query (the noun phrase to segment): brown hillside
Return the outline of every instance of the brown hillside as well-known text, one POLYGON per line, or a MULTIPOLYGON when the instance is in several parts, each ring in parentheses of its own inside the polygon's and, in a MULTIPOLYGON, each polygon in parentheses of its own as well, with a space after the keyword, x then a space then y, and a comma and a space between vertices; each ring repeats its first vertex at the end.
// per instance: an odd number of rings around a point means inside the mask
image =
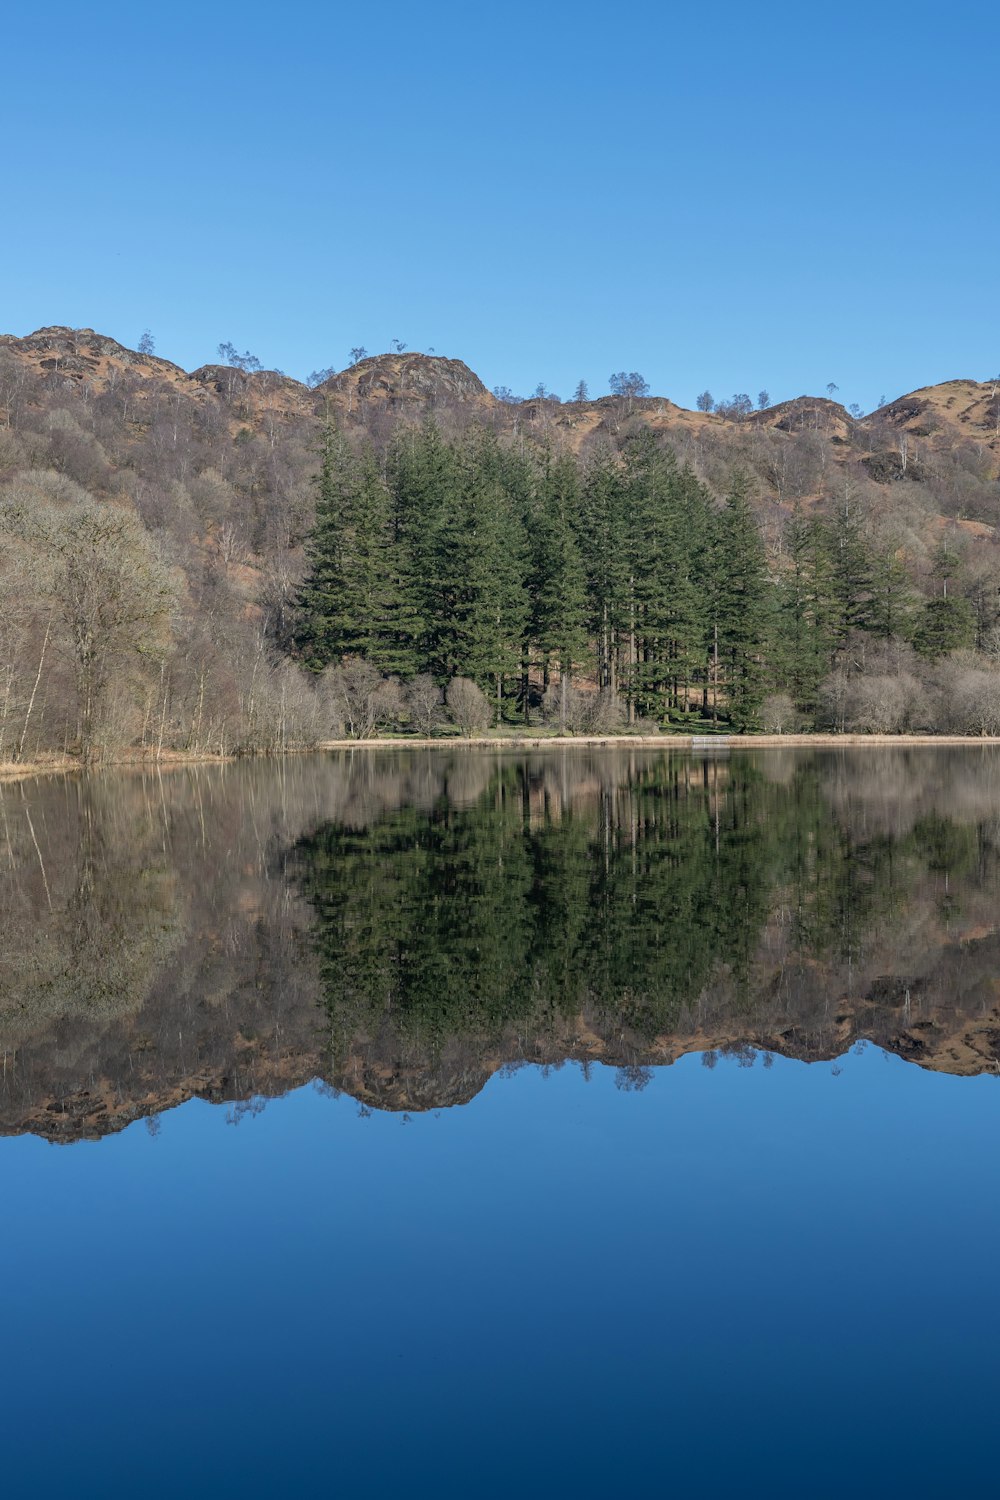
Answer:
POLYGON ((112 424, 126 445, 172 441, 186 407, 193 429, 226 432, 235 441, 256 434, 271 453, 287 433, 307 452, 311 428, 327 414, 346 427, 385 442, 397 422, 417 421, 430 410, 452 431, 480 421, 530 441, 581 452, 596 443, 618 445, 637 422, 660 434, 711 488, 722 494, 735 465, 750 473, 759 507, 770 513, 778 537, 781 518, 797 506, 827 505, 849 485, 853 494, 867 492, 868 513, 924 549, 938 545, 943 527, 972 541, 989 537, 1000 523, 1000 393, 994 382, 955 380, 916 390, 859 419, 826 397, 802 396, 744 416, 688 410, 663 397, 630 398, 610 395, 579 404, 538 397, 515 403, 499 401, 463 361, 411 352, 374 355, 334 375, 315 389, 278 371, 249 371, 213 362, 190 373, 157 356, 140 354, 90 329, 44 327, 25 337, 0 336, 0 425, 16 426, 24 414, 64 406, 103 404, 103 432, 112 424))
POLYGON ((417 353, 374 355, 333 376, 317 389, 317 395, 325 402, 350 408, 371 401, 385 402, 394 408, 435 405, 442 402, 473 405, 489 411, 499 403, 463 361, 417 353))
POLYGON ((626 424, 639 420, 657 431, 685 433, 694 438, 720 431, 771 432, 792 437, 806 433, 818 433, 832 445, 834 459, 888 455, 886 462, 869 465, 876 481, 890 481, 908 472, 910 463, 970 443, 988 458, 995 475, 1000 457, 1000 390, 995 383, 958 379, 918 389, 857 420, 838 403, 821 397, 801 396, 737 420, 725 415, 688 410, 664 397, 630 398, 607 396, 585 403, 561 403, 545 398, 510 404, 499 402, 464 361, 418 353, 378 354, 334 375, 314 390, 279 371, 244 372, 229 366, 208 364, 190 373, 158 356, 141 354, 93 330, 51 326, 22 337, 0 334, 0 352, 48 384, 67 383, 100 394, 127 379, 137 386, 137 400, 143 400, 143 385, 165 386, 195 402, 216 398, 246 422, 284 416, 294 420, 330 409, 360 421, 367 406, 417 413, 429 407, 449 406, 493 416, 518 427, 553 431, 574 449, 599 434, 617 435, 626 424), (907 443, 906 466, 900 471, 898 448, 903 434, 907 443))

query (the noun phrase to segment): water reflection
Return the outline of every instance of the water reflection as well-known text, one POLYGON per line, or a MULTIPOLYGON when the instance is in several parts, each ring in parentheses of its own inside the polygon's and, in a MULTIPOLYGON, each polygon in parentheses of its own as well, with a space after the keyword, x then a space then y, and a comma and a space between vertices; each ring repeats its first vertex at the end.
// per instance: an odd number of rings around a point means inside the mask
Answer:
POLYGON ((710 1063, 723 1051, 749 1062, 760 1052, 829 1059, 866 1039, 931 1068, 967 1075, 999 1068, 1000 757, 991 749, 763 752, 702 759, 656 752, 375 752, 0 787, 0 1128, 66 1138, 102 1134, 193 1095, 246 1102, 318 1076, 372 1106, 415 1110, 468 1101, 495 1071, 530 1062, 612 1063, 623 1088, 642 1088, 650 1069, 695 1049, 710 1063))

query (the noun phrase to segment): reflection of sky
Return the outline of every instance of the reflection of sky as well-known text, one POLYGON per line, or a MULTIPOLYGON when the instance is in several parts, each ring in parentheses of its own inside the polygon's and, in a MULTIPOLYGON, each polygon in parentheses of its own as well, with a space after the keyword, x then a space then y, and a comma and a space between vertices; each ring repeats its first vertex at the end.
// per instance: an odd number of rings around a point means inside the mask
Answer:
POLYGON ((354 1102, 303 1089, 232 1128, 224 1110, 196 1102, 165 1116, 156 1139, 140 1124, 100 1143, 57 1148, 28 1137, 0 1141, 4 1387, 0 1416, 6 1493, 262 1494, 575 1495, 943 1495, 992 1486, 1000 1311, 994 1280, 1000 1247, 1000 1080, 932 1075, 870 1049, 839 1064, 701 1067, 696 1056, 657 1072, 643 1093, 616 1090, 611 1070, 524 1071, 494 1082, 468 1106, 430 1116, 360 1115, 354 1102))

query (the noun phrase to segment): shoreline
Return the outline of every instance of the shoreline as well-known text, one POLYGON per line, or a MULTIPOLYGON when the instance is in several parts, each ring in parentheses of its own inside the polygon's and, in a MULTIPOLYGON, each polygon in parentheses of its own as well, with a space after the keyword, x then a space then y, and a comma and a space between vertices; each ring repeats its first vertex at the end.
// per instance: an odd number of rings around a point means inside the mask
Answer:
POLYGON ((821 732, 789 734, 693 734, 689 733, 646 735, 537 735, 525 734, 441 737, 404 737, 378 736, 366 739, 330 739, 309 747, 295 747, 276 754, 247 755, 171 752, 157 756, 127 756, 86 765, 74 758, 57 756, 22 762, 0 762, 0 785, 55 775, 79 775, 88 771, 156 770, 160 772, 199 765, 224 765, 240 760, 278 760, 293 756, 339 751, 488 749, 498 751, 565 749, 655 749, 690 753, 761 749, 813 749, 988 747, 1000 747, 1000 736, 912 734, 842 734, 821 732))
POLYGON ((945 746, 1000 746, 1000 736, 912 734, 840 734, 824 732, 793 734, 685 734, 629 735, 534 736, 529 734, 443 738, 375 737, 361 740, 345 739, 323 741, 313 748, 322 751, 373 748, 489 748, 494 749, 597 748, 627 748, 692 750, 772 748, 829 748, 945 746))

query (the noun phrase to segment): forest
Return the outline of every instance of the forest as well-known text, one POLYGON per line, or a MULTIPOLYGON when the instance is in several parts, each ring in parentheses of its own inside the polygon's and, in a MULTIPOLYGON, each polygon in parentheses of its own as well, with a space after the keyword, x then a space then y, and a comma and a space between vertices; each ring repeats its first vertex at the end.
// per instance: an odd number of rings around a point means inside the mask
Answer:
POLYGON ((44 330, 28 339, 0 338, 0 764, 65 754, 88 761, 142 756, 274 752, 347 736, 471 734, 529 727, 535 732, 807 731, 1000 733, 1000 554, 993 527, 999 511, 989 387, 965 382, 983 409, 982 433, 955 433, 945 419, 954 396, 909 398, 863 418, 820 399, 756 411, 735 400, 688 412, 645 394, 641 377, 612 376, 610 396, 561 403, 541 392, 526 402, 491 396, 461 362, 411 355, 374 356, 303 386, 220 344, 222 363, 188 375, 144 348, 138 354, 88 331, 44 330))

